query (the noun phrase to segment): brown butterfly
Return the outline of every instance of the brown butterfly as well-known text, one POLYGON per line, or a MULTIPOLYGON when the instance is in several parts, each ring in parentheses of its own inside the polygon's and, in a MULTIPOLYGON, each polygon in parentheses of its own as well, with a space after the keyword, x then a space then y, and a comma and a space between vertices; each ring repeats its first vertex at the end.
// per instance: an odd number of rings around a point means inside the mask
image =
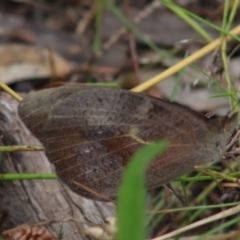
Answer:
POLYGON ((43 144, 48 158, 53 164, 60 179, 77 193, 88 198, 103 200, 92 192, 112 198, 116 196, 123 171, 133 154, 143 146, 160 139, 167 139, 170 144, 166 151, 151 162, 147 171, 146 180, 148 188, 154 188, 164 184, 183 174, 190 172, 196 166, 219 160, 224 152, 226 143, 237 123, 237 112, 230 117, 226 116, 210 119, 181 105, 169 102, 142 94, 114 88, 83 86, 66 86, 61 87, 43 90, 29 95, 19 104, 19 114, 24 123, 43 144))

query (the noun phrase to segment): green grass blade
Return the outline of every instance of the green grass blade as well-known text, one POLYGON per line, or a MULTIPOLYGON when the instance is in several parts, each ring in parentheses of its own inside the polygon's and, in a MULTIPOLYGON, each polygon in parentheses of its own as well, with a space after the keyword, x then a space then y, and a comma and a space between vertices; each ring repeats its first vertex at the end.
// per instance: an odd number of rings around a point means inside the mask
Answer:
POLYGON ((118 204, 117 209, 118 229, 117 240, 141 240, 145 239, 145 227, 146 223, 145 210, 145 199, 146 195, 145 184, 145 171, 149 162, 158 154, 160 154, 166 149, 167 145, 167 141, 161 141, 148 146, 143 148, 134 155, 126 169, 123 177, 119 192, 118 204))
MULTIPOLYGON (((224 35, 229 36, 233 39, 239 42, 240 42, 240 38, 237 36, 230 33, 224 29, 214 24, 209 21, 204 19, 193 13, 177 5, 173 6, 177 9, 181 10, 182 12, 195 19, 203 23, 221 33, 226 34, 224 35)), ((160 0, 158 1, 162 1, 160 2, 165 1, 166 4, 168 2, 165 0, 160 0)))
POLYGON ((104 3, 103 1, 96 1, 95 3, 97 7, 97 10, 95 20, 95 30, 94 35, 95 33, 93 44, 93 50, 95 55, 97 55, 101 50, 101 33, 102 19, 103 15, 104 3))
POLYGON ((167 1, 163 0, 161 2, 168 8, 172 11, 180 18, 184 21, 190 26, 204 39, 208 42, 210 42, 214 39, 204 30, 204 28, 199 25, 194 19, 190 17, 185 13, 178 8, 176 4, 168 0, 167 1))
MULTIPOLYGON (((224 231, 224 230, 237 223, 239 223, 240 219, 239 215, 238 217, 236 217, 223 223, 224 224, 217 225, 217 227, 213 228, 207 232, 196 238, 195 240, 202 240, 206 239, 206 238, 211 236, 216 233, 220 232, 220 233, 224 231)), ((240 238, 239 237, 237 238, 236 239, 236 240, 240 238)))
POLYGON ((5 174, 0 174, 0 181, 6 181, 23 180, 41 180, 46 179, 44 180, 51 179, 57 179, 57 178, 56 174, 52 173, 7 173, 5 174))

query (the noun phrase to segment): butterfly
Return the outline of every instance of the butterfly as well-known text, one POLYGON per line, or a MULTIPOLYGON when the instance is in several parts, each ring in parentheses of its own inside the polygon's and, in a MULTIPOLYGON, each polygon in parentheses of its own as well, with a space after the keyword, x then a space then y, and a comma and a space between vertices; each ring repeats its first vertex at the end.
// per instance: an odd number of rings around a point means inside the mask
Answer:
POLYGON ((146 184, 148 188, 155 188, 193 170, 195 165, 201 165, 220 160, 228 140, 237 123, 238 113, 228 116, 213 118, 208 118, 201 114, 177 103, 173 103, 149 96, 142 93, 135 93, 124 89, 90 86, 66 86, 42 90, 28 95, 19 105, 18 110, 20 118, 31 131, 42 143, 49 161, 54 165, 58 177, 71 189, 78 194, 91 199, 104 200, 101 196, 112 198, 116 197, 123 172, 134 153, 144 146, 158 140, 166 139, 170 142, 166 151, 157 157, 150 163, 146 173, 146 184))

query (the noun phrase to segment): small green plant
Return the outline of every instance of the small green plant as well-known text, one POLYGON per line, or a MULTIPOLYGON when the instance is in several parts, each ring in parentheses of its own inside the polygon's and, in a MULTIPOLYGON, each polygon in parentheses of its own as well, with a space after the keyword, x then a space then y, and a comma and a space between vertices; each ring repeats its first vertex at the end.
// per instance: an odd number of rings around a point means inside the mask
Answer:
POLYGON ((57 238, 58 240, 62 240, 63 238, 63 227, 62 224, 59 230, 57 238))

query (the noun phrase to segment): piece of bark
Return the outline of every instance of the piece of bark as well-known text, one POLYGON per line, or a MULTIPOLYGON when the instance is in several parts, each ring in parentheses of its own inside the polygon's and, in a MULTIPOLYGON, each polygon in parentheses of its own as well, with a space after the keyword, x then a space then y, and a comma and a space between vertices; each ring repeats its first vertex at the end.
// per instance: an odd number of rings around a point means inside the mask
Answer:
MULTIPOLYGON (((112 203, 108 203, 89 200, 75 194, 68 189, 58 180, 26 180, 22 181, 0 181, 0 208, 9 211, 8 216, 4 223, 4 230, 24 223, 33 224, 50 220, 63 220, 71 217, 83 223, 70 221, 48 225, 48 228, 56 237, 62 225, 63 239, 88 239, 83 232, 89 222, 97 224, 102 223, 104 218, 114 214, 115 208, 112 203)), ((6 94, 0 92, 0 145, 40 145, 39 141, 29 132, 19 118, 17 112, 17 107, 18 103, 6 94)), ((0 173, 50 173, 53 169, 43 152, 14 152, 10 153, 0 153, 0 173)))

